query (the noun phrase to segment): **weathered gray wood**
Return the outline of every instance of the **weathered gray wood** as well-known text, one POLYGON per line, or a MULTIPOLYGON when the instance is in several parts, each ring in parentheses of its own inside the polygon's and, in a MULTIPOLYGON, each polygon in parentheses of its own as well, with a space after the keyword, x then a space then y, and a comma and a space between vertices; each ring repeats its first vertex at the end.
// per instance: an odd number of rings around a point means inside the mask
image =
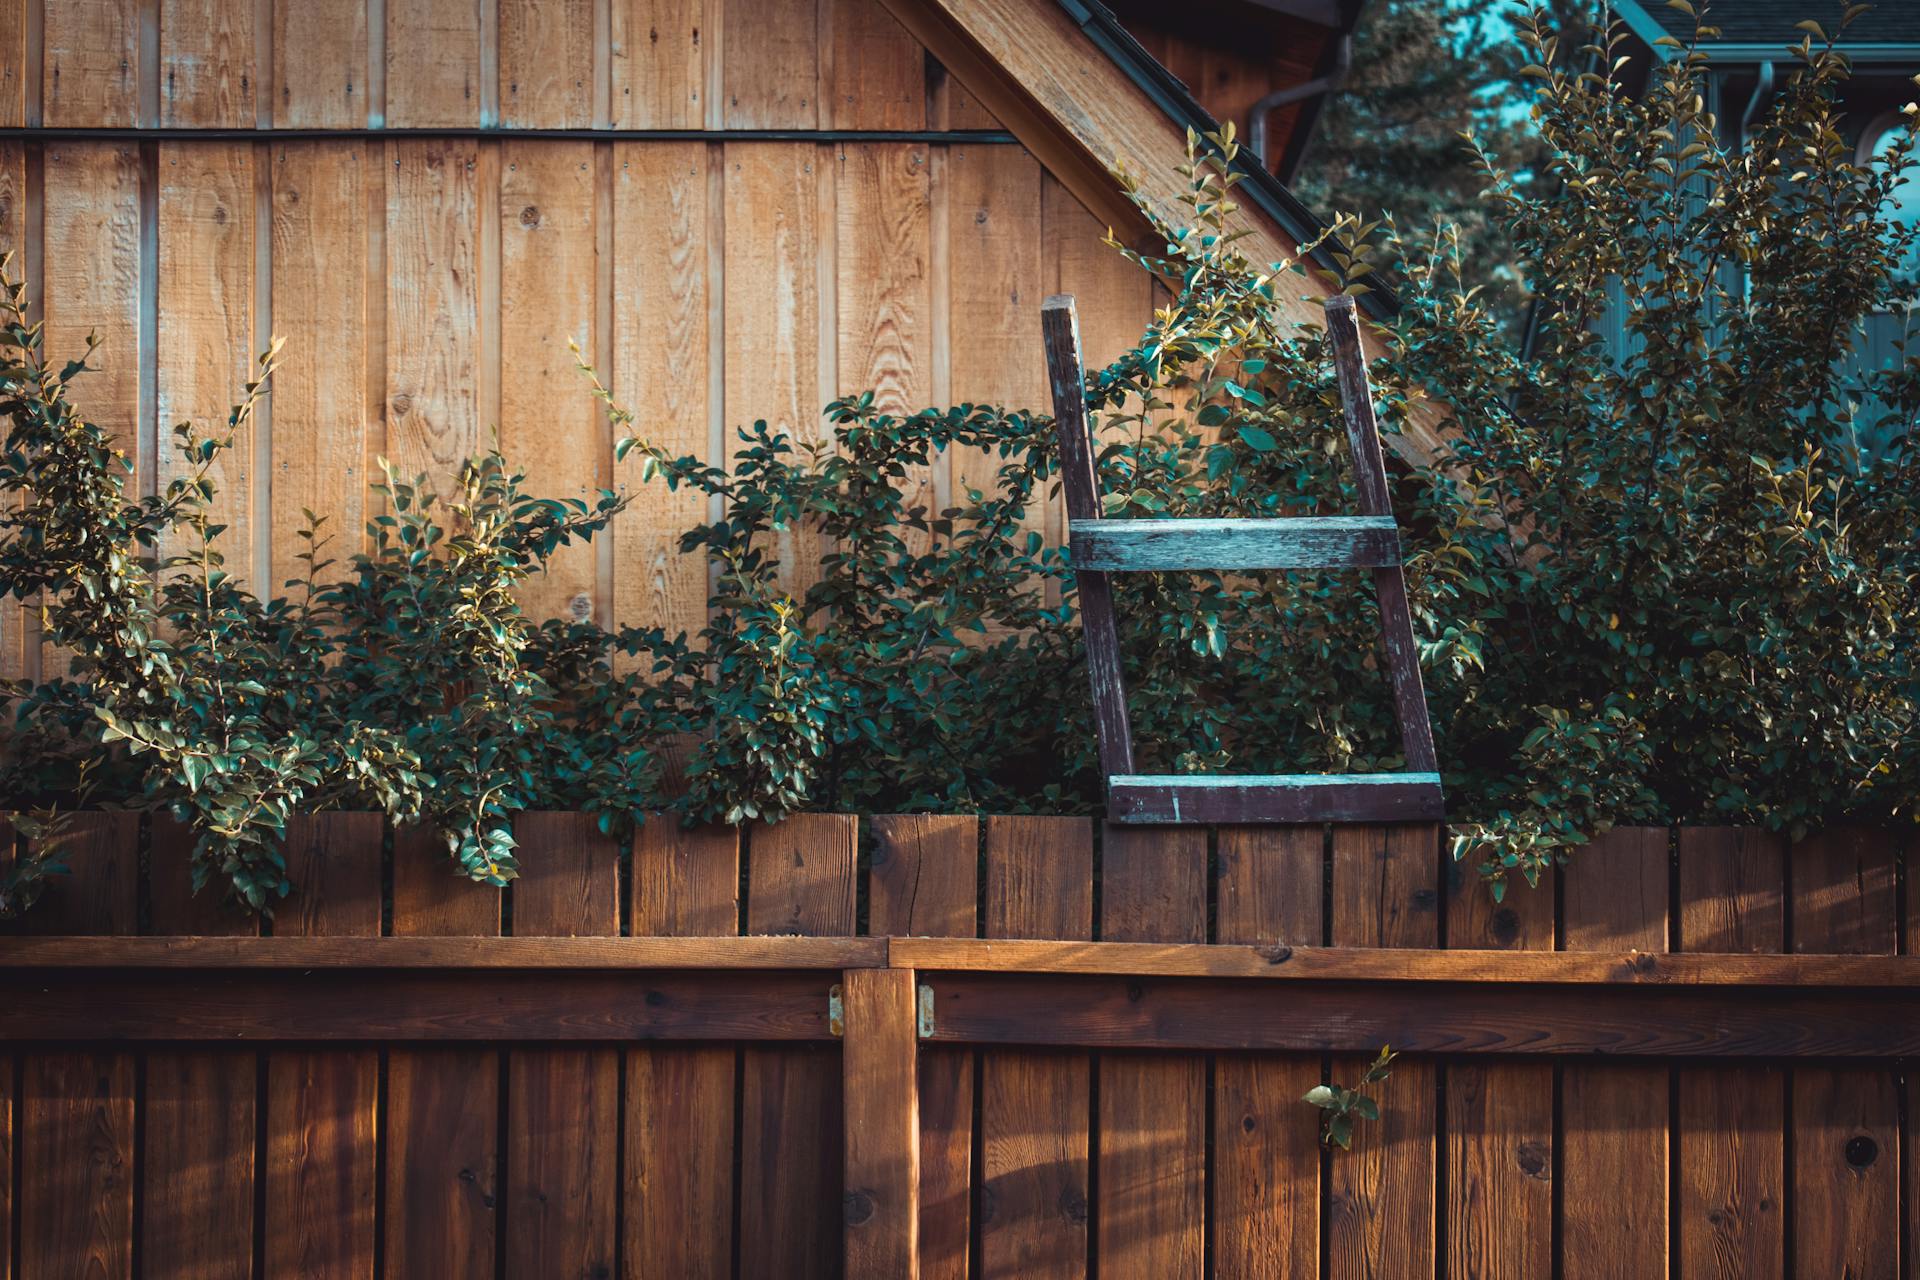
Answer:
MULTIPOLYGON (((1084 375, 1077 315, 1072 295, 1053 295, 1042 304, 1042 329, 1061 454, 1062 487, 1070 523, 1097 520, 1101 513, 1095 458, 1085 402, 1084 375)), ((1105 573, 1078 571, 1076 577, 1101 763, 1106 775, 1131 773, 1133 756, 1115 616, 1108 579, 1105 573)))
POLYGON ((1338 516, 1270 519, 1205 519, 1095 520, 1076 523, 1071 529, 1070 544, 1075 569, 1114 572, 1185 570, 1326 569, 1394 566, 1400 564, 1400 545, 1395 520, 1381 516, 1338 516))
MULTIPOLYGON (((1325 305, 1327 332, 1333 355, 1362 510, 1367 515, 1391 516, 1392 511, 1371 391, 1352 298, 1343 295, 1328 299, 1325 305)), ((1403 570, 1398 560, 1373 572, 1407 768, 1416 771, 1434 771, 1438 766, 1412 629, 1403 570)))
POLYGON ((1437 820, 1445 815, 1438 773, 1384 773, 1365 775, 1256 775, 1238 776, 1170 775, 1117 775, 1108 779, 1109 820, 1128 823, 1275 823, 1437 820))

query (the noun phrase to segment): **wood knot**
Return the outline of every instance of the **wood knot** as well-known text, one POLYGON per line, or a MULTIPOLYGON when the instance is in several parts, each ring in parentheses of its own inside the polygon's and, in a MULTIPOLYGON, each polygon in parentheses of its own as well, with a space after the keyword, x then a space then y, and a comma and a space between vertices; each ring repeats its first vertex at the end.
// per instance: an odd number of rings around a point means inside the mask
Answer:
POLYGON ((1522 1141, 1516 1148, 1515 1157, 1517 1166, 1525 1176, 1537 1180, 1551 1180, 1551 1157, 1549 1149, 1542 1142, 1522 1141))
POLYGON ((871 1193, 862 1189, 854 1189, 846 1192, 843 1197, 843 1222, 848 1227, 861 1227, 872 1221, 876 1213, 876 1207, 871 1193))
POLYGON ((393 397, 390 402, 390 409, 395 417, 402 417, 409 413, 411 408, 411 396, 403 393, 393 397))
POLYGON ((1284 964, 1292 958, 1295 949, 1290 945, 1282 944, 1261 945, 1255 948, 1256 953, 1270 965, 1277 965, 1284 964))
POLYGON ((1083 1226, 1089 1221, 1088 1201, 1084 1189, 1071 1186, 1062 1190, 1058 1203, 1062 1215, 1069 1221, 1077 1225, 1083 1226))
POLYGON ((667 995, 659 990, 648 990, 645 996, 645 1003, 650 1007, 660 1007, 665 1005, 668 1001, 667 995))
POLYGON ((571 616, 576 622, 585 622, 591 618, 593 611, 593 601, 587 593, 579 593, 569 601, 568 609, 571 616))
POLYGON ((1875 1139, 1867 1135, 1857 1135, 1847 1141, 1843 1150, 1844 1157, 1848 1165, 1857 1170, 1864 1170, 1874 1164, 1879 1154, 1879 1148, 1875 1139))
POLYGON ((518 219, 522 226, 529 228, 537 227, 540 222, 540 214, 537 206, 529 205, 523 208, 518 219))

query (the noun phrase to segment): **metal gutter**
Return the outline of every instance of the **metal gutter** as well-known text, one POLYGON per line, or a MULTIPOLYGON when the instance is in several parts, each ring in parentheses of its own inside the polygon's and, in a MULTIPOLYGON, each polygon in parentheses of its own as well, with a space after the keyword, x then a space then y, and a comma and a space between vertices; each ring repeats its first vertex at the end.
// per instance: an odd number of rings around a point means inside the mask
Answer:
MULTIPOLYGON (((1716 64, 1747 64, 1781 60, 1797 46, 1795 41, 1783 40, 1779 42, 1755 41, 1705 41, 1697 47, 1716 64)), ((1663 62, 1670 62, 1683 51, 1658 43, 1662 39, 1685 39, 1667 30, 1636 0, 1613 0, 1613 11, 1637 37, 1663 62)), ((1840 41, 1834 47, 1855 62, 1920 62, 1920 42, 1840 41)))

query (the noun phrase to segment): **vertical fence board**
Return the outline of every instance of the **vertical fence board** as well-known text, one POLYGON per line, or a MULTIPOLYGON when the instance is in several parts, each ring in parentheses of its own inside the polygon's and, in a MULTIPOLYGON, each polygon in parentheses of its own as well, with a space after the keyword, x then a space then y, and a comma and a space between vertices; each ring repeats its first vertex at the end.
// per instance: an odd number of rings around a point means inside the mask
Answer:
MULTIPOLYGON (((1357 1124, 1351 1152, 1339 1152, 1331 1162, 1328 1256, 1331 1278, 1432 1273, 1435 1247, 1436 1089, 1432 1063, 1400 1062, 1376 1094, 1382 1112, 1379 1122, 1357 1124)), ((1439 941, 1438 833, 1431 825, 1413 824, 1387 827, 1335 826, 1333 840, 1331 939, 1334 945, 1373 947, 1434 947, 1439 941)), ((1334 1081, 1352 1085, 1366 1069, 1364 1057, 1335 1058, 1331 1068, 1334 1081)))
MULTIPOLYGON (((159 147, 158 377, 159 435, 156 466, 160 491, 195 468, 178 452, 174 428, 189 421, 203 437, 228 439, 227 418, 251 377, 255 278, 255 180, 251 144, 222 142, 166 142, 159 147)), ((253 427, 248 428, 223 452, 208 472, 216 490, 208 506, 209 519, 226 527, 217 544, 229 573, 258 589, 260 582, 251 562, 253 527, 253 427)), ((163 555, 193 551, 192 532, 182 530, 161 546, 163 555)))
MULTIPOLYGON (((55 366, 82 357, 90 331, 102 342, 95 371, 76 378, 69 391, 77 410, 112 433, 116 444, 134 462, 139 454, 140 160, 137 144, 61 140, 46 145, 44 168, 44 299, 46 352, 55 366)), ((129 474, 129 495, 139 492, 129 474)))
POLYGON ((391 142, 386 231, 387 291, 386 303, 387 455, 408 483, 421 473, 444 485, 463 461, 477 452, 482 441, 478 389, 479 154, 476 142, 458 139, 410 139, 391 142))
POLYGON ((286 343, 273 381, 271 590, 278 592, 308 570, 297 558, 311 548, 298 537, 308 510, 326 519, 320 536, 331 540, 323 554, 337 563, 319 576, 322 583, 340 577, 363 542, 368 487, 367 354, 367 266, 366 149, 358 142, 286 142, 273 148, 271 259, 273 326, 286 343))
MULTIPOLYGON (((1444 1086, 1447 1142, 1446 1274, 1459 1280, 1522 1280, 1551 1274, 1553 1244, 1554 1070, 1546 1064, 1458 1061, 1447 1066, 1444 1086)), ((1466 860, 1448 864, 1447 946, 1457 948, 1513 950, 1554 950, 1555 937, 1552 876, 1537 888, 1514 876, 1499 904, 1473 867, 1471 852, 1466 860)))
MULTIPOLYGON (((615 1256, 620 1072, 619 1050, 612 1048, 536 1048, 510 1050, 505 1234, 507 1275, 612 1276, 615 1256)), ((618 848, 614 840, 600 833, 593 815, 576 812, 522 813, 514 825, 523 869, 513 894, 515 936, 616 936, 619 932, 618 848)))
MULTIPOLYGON (((1658 1065, 1568 1064, 1562 1072, 1561 1145, 1557 1155, 1562 1188, 1562 1264, 1564 1280, 1665 1280, 1669 1273, 1669 1069, 1658 1065)), ((1669 883, 1668 832, 1663 828, 1617 828, 1575 852, 1563 872, 1563 945, 1568 951, 1662 952, 1667 949, 1669 883)))
MULTIPOLYGON (((1785 1082, 1778 1067, 1716 1066, 1678 1069, 1678 1132, 1680 1175, 1677 1208, 1681 1273, 1690 1278, 1736 1277, 1764 1280, 1785 1274, 1783 1209, 1785 1082)), ((1679 839, 1680 945, 1686 951, 1769 953, 1784 949, 1782 846, 1779 838, 1760 831, 1726 828, 1682 828, 1679 839)))
MULTIPOLYGON (((0 127, 18 127, 27 124, 27 104, 25 100, 27 43, 27 0, 5 0, 0 5, 0 127)), ((37 7, 43 0, 33 0, 37 7)))
POLYGON ((128 127, 139 123, 139 0, 45 0, 43 23, 43 77, 44 123, 50 127, 128 127))
MULTIPOLYGON (((976 935, 979 835, 977 818, 951 815, 880 815, 873 818, 873 844, 870 856, 869 931, 873 935, 923 936, 972 938, 976 935)), ((966 1280, 970 1245, 974 1086, 978 1056, 971 1051, 922 1047, 917 1064, 920 1158, 919 1261, 923 1280, 966 1280)))
POLYGON ((834 0, 830 6, 832 30, 822 34, 823 51, 830 61, 831 77, 822 81, 822 127, 850 130, 918 130, 926 127, 926 52, 879 0, 834 0))
MULTIPOLYGON (((1315 1118, 1300 1100, 1322 1080, 1322 1059, 1307 1055, 1223 1054, 1216 1056, 1211 1230, 1214 1271, 1219 1280, 1247 1280, 1284 1274, 1320 1253, 1320 1156, 1315 1118)), ((1217 943, 1283 947, 1319 945, 1323 937, 1324 828, 1317 826, 1223 827, 1218 832, 1217 943)))
POLYGON ((481 48, 483 26, 480 5, 473 0, 386 0, 386 125, 401 128, 469 127, 494 124, 483 115, 481 48))
MULTIPOLYGON (((266 1276, 361 1280, 374 1274, 378 1053, 370 1049, 276 1049, 268 1055, 266 1186, 264 1223, 266 1276)), ((381 819, 377 813, 335 814, 295 818, 288 826, 286 846, 289 875, 296 887, 274 916, 275 936, 376 936, 381 930, 381 819)))
MULTIPOLYGON (((26 282, 27 248, 25 238, 28 199, 25 143, 17 141, 0 142, 0 255, 7 255, 6 276, 15 284, 26 282)), ((22 679, 28 672, 29 603, 10 599, 0 603, 0 680, 22 679)), ((4 499, 5 509, 16 509, 24 496, 15 494, 4 499)), ((6 121, 10 100, 0 99, 0 121, 6 121)), ((0 92, 10 88, 4 77, 4 64, 0 62, 0 92)), ((0 844, 4 844, 8 829, 0 823, 0 844)), ((17 97, 19 76, 15 74, 11 90, 17 97)), ((10 17, 17 16, 17 6, 4 12, 10 17)), ((4 32, 7 18, 0 18, 0 33, 4 32)))
MULTIPOLYGON (((497 1254, 501 1053, 489 1047, 395 1047, 388 1055, 386 1134, 384 1275, 391 1280, 435 1280, 443 1276, 494 1275, 497 1254)), ((466 882, 451 871, 444 849, 427 830, 403 830, 395 833, 392 933, 397 936, 489 936, 500 931, 501 891, 466 882)))
MULTIPOLYGON (((751 359, 727 359, 725 401, 730 451, 735 442, 733 428, 763 418, 773 430, 788 432, 796 447, 820 439, 818 271, 821 237, 817 163, 821 150, 813 145, 756 142, 728 144, 725 149, 725 351, 754 353, 751 359)), ((784 588, 797 594, 817 579, 824 544, 817 530, 798 528, 776 533, 784 588)))
POLYGON ((251 128, 256 124, 255 6, 242 0, 168 0, 159 7, 160 100, 163 126, 173 128, 251 128))
MULTIPOLYGON (((604 420, 576 366, 569 339, 590 355, 595 349, 595 187, 593 146, 590 142, 508 141, 503 144, 501 211, 502 410, 499 434, 502 451, 526 477, 530 495, 588 501, 608 483, 604 420)), ((544 572, 529 581, 520 594, 529 617, 592 621, 596 615, 596 549, 591 543, 577 542, 556 551, 544 572)))
MULTIPOLYGON (((205 1277, 209 1280, 248 1280, 253 1266, 257 1079, 261 1055, 252 1050, 193 1048, 149 1052, 145 1080, 142 1259, 144 1274, 156 1277, 205 1277)), ((148 868, 151 918, 154 933, 208 936, 251 936, 258 933, 257 918, 229 906, 219 879, 193 895, 188 860, 194 841, 192 830, 159 815, 150 820, 148 868)))
MULTIPOLYGON (((13 1178, 16 1133, 19 1123, 18 1087, 15 1056, 11 1051, 0 1054, 0 1280, 13 1280, 13 1233, 15 1188, 13 1178)), ((0 843, 11 836, 4 814, 0 814, 0 843)), ((10 859, 10 853, 0 849, 0 867, 10 859)))
MULTIPOLYGON (((736 1052, 732 1047, 674 1046, 635 1048, 627 1054, 626 1275, 629 1280, 682 1275, 690 1280, 720 1280, 730 1274, 734 1177, 736 1052)), ((633 860, 632 931, 639 936, 728 936, 738 932, 739 835, 733 827, 681 828, 672 817, 657 815, 636 832, 633 860)))
POLYGON ((919 1156, 916 1071, 917 997, 914 971, 898 969, 852 969, 844 974, 844 1045, 843 1050, 845 1271, 850 1280, 918 1280, 919 1156))
POLYGON ((819 127, 821 116, 818 107, 819 55, 818 4, 806 2, 768 4, 760 0, 709 0, 713 4, 724 6, 722 56, 724 67, 724 127, 730 129, 780 129, 811 130, 819 127))
POLYGON ((625 129, 687 129, 703 127, 706 108, 706 42, 712 38, 706 19, 707 0, 611 0, 611 125, 625 129))
POLYGON ((594 59, 594 0, 499 0, 499 83, 501 123, 507 127, 584 128, 592 126, 594 59))
MULTIPOLYGON (((1086 1274, 1088 1243, 1090 1058, 1085 1053, 992 1051, 983 1054, 982 1070, 979 1252, 984 1277, 1072 1277, 1086 1274)), ((1092 830, 1081 818, 990 817, 985 827, 986 888, 984 929, 987 937, 1080 940, 1092 937, 1092 830)))
POLYGON ((368 72, 368 0, 275 0, 273 41, 274 81, 273 123, 276 128, 347 129, 364 127, 369 123, 368 72))
MULTIPOLYGON (((841 1064, 832 1049, 813 1045, 797 1047, 748 1047, 743 1054, 740 1271, 742 1275, 831 1275, 839 1270, 842 1252, 839 1184, 843 1176, 841 1064)), ((854 933, 857 821, 851 816, 803 813, 771 826, 757 825, 750 830, 747 929, 750 934, 842 936, 854 933)))
MULTIPOLYGON (((1201 1277, 1205 1251, 1207 1064, 1204 1056, 1108 1053, 1099 1056, 1099 1139, 1097 1199, 1094 1205, 1100 1275, 1154 1280, 1201 1277)), ((1203 828, 1130 828, 1109 824, 1103 834, 1101 934, 1106 941, 1205 943, 1207 928, 1208 831, 1203 828)))
MULTIPOLYGON (((1793 1251, 1793 1275, 1860 1277, 1897 1275, 1900 1264, 1900 1079, 1892 1067, 1798 1067, 1791 1071, 1793 1251)), ((1893 954, 1899 926, 1895 889, 1895 848, 1888 832, 1832 828, 1791 848, 1791 936, 1794 951, 1809 954, 1893 954)))
MULTIPOLYGON (((699 142, 623 143, 614 146, 614 368, 601 371, 621 405, 637 414, 636 432, 673 456, 706 457, 709 444, 708 146, 699 142)), ((708 578, 705 558, 680 552, 681 534, 707 518, 707 498, 686 486, 670 493, 663 482, 642 483, 644 456, 634 452, 614 466, 618 481, 635 499, 614 523, 614 618, 623 625, 660 625, 668 635, 698 633, 707 618, 708 578)))

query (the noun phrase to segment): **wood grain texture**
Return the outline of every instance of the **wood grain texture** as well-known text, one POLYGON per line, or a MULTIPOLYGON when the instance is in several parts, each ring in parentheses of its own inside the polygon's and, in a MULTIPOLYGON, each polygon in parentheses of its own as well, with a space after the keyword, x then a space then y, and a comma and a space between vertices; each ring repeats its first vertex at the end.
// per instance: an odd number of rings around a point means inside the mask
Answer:
POLYGON ((1210 569, 1336 568, 1398 564, 1400 551, 1396 526, 1389 517, 1298 517, 1275 519, 1224 519, 1082 520, 1072 529, 1073 562, 1081 568, 1114 572, 1210 569))
MULTIPOLYGON (((1559 1176, 1562 1181, 1562 1266, 1566 1280, 1665 1280, 1669 1273, 1669 1070, 1663 1066, 1569 1064, 1562 1072, 1559 1176)), ((1664 828, 1616 828, 1577 852, 1562 871, 1563 945, 1569 951, 1666 950, 1669 909, 1668 834, 1664 828)))
MULTIPOLYGON (((674 1046, 631 1050, 627 1055, 625 1273, 632 1280, 659 1274, 714 1280, 730 1275, 734 1173, 736 1052, 732 1047, 674 1046)), ((682 828, 670 817, 659 814, 640 828, 634 838, 632 928, 639 935, 732 935, 738 932, 739 838, 736 828, 682 828)))
MULTIPOLYGON (((1377 1091, 1381 1120, 1356 1126, 1352 1150, 1329 1162, 1328 1263, 1330 1278, 1431 1272, 1435 1250, 1436 1095, 1432 1063, 1402 1060, 1377 1091)), ((1439 832, 1425 823, 1380 827, 1336 826, 1333 833, 1331 938, 1335 945, 1386 947, 1432 947, 1438 943, 1439 832)), ((1350 1084, 1364 1074, 1366 1058, 1337 1056, 1331 1063, 1332 1080, 1350 1084)))
POLYGON ((1321 826, 1223 827, 1218 833, 1216 901, 1218 912, 1216 942, 1258 945, 1314 946, 1323 939, 1323 876, 1325 860, 1325 831, 1321 826))
POLYGON ((274 77, 273 125, 277 128, 360 128, 369 124, 368 6, 364 0, 275 0, 273 41, 274 77))
POLYGON ((481 58, 482 23, 481 6, 473 0, 388 0, 386 7, 386 125, 401 128, 467 127, 493 125, 483 110, 481 58))
MULTIPOLYGON (((829 1048, 813 1046, 789 1049, 747 1048, 742 1056, 740 1274, 833 1274, 842 1259, 840 1188, 843 1169, 841 1063, 829 1048)), ((844 937, 854 931, 857 819, 847 815, 796 814, 776 824, 750 827, 746 932, 844 937)))
MULTIPOLYGON (((442 1276, 491 1274, 496 1266, 500 1175, 500 1052, 485 1047, 425 1046, 390 1049, 387 1069, 384 1254, 385 1276, 427 1280, 442 1276)), ((395 835, 395 889, 391 931, 398 936, 468 936, 498 932, 500 921, 500 891, 461 882, 426 852, 427 834, 402 832, 395 835)))
MULTIPOLYGON (((725 148, 725 349, 730 352, 752 351, 754 359, 726 361, 725 400, 729 455, 738 441, 733 428, 762 419, 801 446, 823 437, 819 391, 819 260, 822 249, 819 190, 821 149, 808 143, 729 143, 725 148)), ((776 533, 783 587, 796 594, 817 579, 824 542, 816 528, 798 528, 776 533)))
POLYGON ((1100 370, 1138 343, 1152 317, 1152 276, 1103 241, 1109 228, 1049 172, 1042 175, 1042 191, 1045 266, 1049 292, 1074 295, 1079 302, 1084 356, 1089 368, 1100 370))
POLYGON ((45 147, 44 182, 45 345, 49 358, 57 362, 81 358, 89 332, 102 342, 94 371, 74 381, 69 395, 77 410, 111 432, 116 445, 141 472, 151 467, 151 458, 140 458, 139 405, 140 210, 141 162, 136 144, 63 141, 45 147))
MULTIPOLYGON (((1792 1275, 1891 1276, 1900 1272, 1900 1072, 1884 1067, 1808 1067, 1796 1067, 1791 1074, 1792 1275)), ((1795 952, 1814 954, 1890 953, 1896 950, 1899 923, 1895 887, 1896 846, 1891 832, 1838 828, 1797 843, 1791 850, 1791 936, 1795 952)))
MULTIPOLYGON (((228 416, 253 374, 255 273, 255 177, 250 143, 168 143, 159 147, 158 374, 158 486, 163 492, 171 481, 192 474, 192 466, 179 454, 174 430, 181 423, 191 423, 203 438, 229 439, 228 416)), ((210 518, 225 529, 216 543, 230 575, 257 586, 260 578, 252 562, 255 510, 254 434, 259 424, 251 423, 219 456, 208 473, 216 491, 207 507, 210 518)), ((196 547, 190 530, 162 541, 161 554, 185 554, 196 547)))
MULTIPOLYGON (((1152 1279, 1202 1276, 1205 1248, 1207 1065, 1204 1057, 1110 1054, 1098 1058, 1100 1131, 1097 1198, 1094 1205, 1101 1275, 1152 1279)), ((1197 828, 1142 830, 1107 825, 1102 841, 1102 937, 1114 941, 1205 941, 1207 928, 1208 832, 1197 828)))
MULTIPOLYGON (((376 1141, 375 1127, 380 1058, 373 1050, 278 1050, 267 1056, 265 1218, 262 1222, 267 1277, 322 1277, 359 1280, 372 1275, 375 1255, 376 1141)), ((381 929, 381 820, 378 814, 333 814, 298 818, 289 824, 285 857, 297 890, 274 917, 275 935, 376 937, 381 929)))
POLYGON ((498 41, 500 120, 505 127, 584 128, 593 126, 594 0, 500 0, 498 41))
MULTIPOLYGON (((1083 1053, 989 1053, 982 1059, 979 1257, 983 1277, 1080 1276, 1087 1273, 1091 1060, 1083 1053)), ((990 937, 1089 938, 1092 930, 1092 842, 1090 826, 1082 819, 989 817, 985 826, 985 933, 990 937)))
POLYGON ((367 511, 369 438, 365 390, 367 374, 367 150, 359 142, 291 142, 273 147, 271 279, 274 329, 286 342, 273 384, 271 590, 281 592, 289 580, 306 578, 307 568, 297 557, 311 548, 298 537, 308 510, 326 519, 320 535, 332 539, 322 554, 336 563, 317 578, 329 582, 346 573, 352 555, 362 548, 367 511))
POLYGON ((390 141, 386 227, 386 378, 387 454, 403 479, 425 474, 438 484, 447 484, 461 463, 481 447, 478 332, 479 153, 477 144, 467 139, 390 141))
POLYGON ((256 122, 256 100, 259 78, 256 70, 255 5, 227 0, 166 0, 159 13, 159 54, 161 123, 167 127, 252 128, 256 122))
POLYGON ((831 72, 823 72, 821 88, 822 127, 853 130, 918 130, 926 127, 926 55, 920 43, 876 0, 832 0, 828 7, 830 29, 822 33, 823 53, 831 72))
POLYGON ((76 814, 56 845, 68 874, 49 878, 39 900, 12 927, 28 935, 125 935, 137 932, 139 879, 139 814, 125 812, 76 814))
POLYGON ((152 929, 156 934, 207 937, 255 938, 259 935, 260 918, 237 901, 227 883, 215 873, 205 887, 195 892, 192 879, 192 856, 197 837, 193 828, 160 813, 148 816, 147 892, 152 929))
MULTIPOLYGON (((1785 1275, 1784 1178, 1787 1080, 1779 1069, 1767 1067, 1712 1069, 1683 1067, 1677 1070, 1677 1132, 1680 1183, 1675 1203, 1680 1270, 1689 1277, 1750 1277, 1759 1280, 1785 1275)), ((1735 828, 1682 828, 1679 835, 1679 939, 1686 951, 1779 952, 1785 936, 1783 842, 1769 833, 1735 828)))
MULTIPOLYGON (((614 368, 608 372, 617 402, 636 413, 639 433, 675 456, 707 457, 710 437, 709 320, 709 149, 705 143, 616 143, 614 149, 614 368)), ((681 534, 707 518, 707 498, 686 487, 670 492, 664 482, 642 483, 643 457, 635 452, 614 466, 615 479, 635 500, 613 523, 614 617, 623 624, 660 626, 669 634, 696 635, 707 621, 708 573, 705 558, 680 552, 681 534)))
MULTIPOLYGON (((501 186, 501 329, 504 336, 500 444, 533 495, 588 502, 609 482, 611 458, 602 414, 577 369, 569 340, 592 354, 595 344, 595 177, 591 142, 515 141, 503 143, 501 186)), ((544 571, 521 588, 522 607, 531 618, 588 621, 596 618, 596 547, 578 542, 557 550, 544 571)))
POLYGON ((765 3, 761 0, 709 0, 723 7, 724 128, 734 129, 813 129, 820 126, 819 93, 820 32, 818 26, 818 6, 813 3, 765 3))
MULTIPOLYGON (((27 279, 26 221, 28 204, 26 144, 14 141, 0 143, 0 254, 5 256, 9 276, 17 282, 27 279)), ((28 675, 28 660, 37 648, 38 619, 29 602, 10 599, 0 604, 0 680, 21 679, 28 675)), ((10 40, 6 22, 24 19, 18 0, 10 9, 0 5, 0 39, 10 40)), ((9 91, 5 65, 0 63, 0 94, 9 91)), ((14 494, 3 502, 7 509, 17 508, 23 495, 14 494)), ((0 97, 0 120, 6 119, 10 100, 0 97)), ((16 63, 11 90, 18 97, 19 70, 16 63)))
POLYGON ((43 73, 44 123, 50 127, 127 127, 139 124, 139 0, 60 0, 45 5, 43 23, 43 73))
POLYGON ((17 1058, 12 1054, 0 1055, 0 1280, 14 1280, 14 1200, 17 1190, 14 1181, 14 1155, 20 1121, 19 1090, 16 1072, 17 1058))
POLYGON ((611 0, 611 124, 618 129, 678 129, 703 127, 707 107, 707 43, 712 36, 707 20, 709 0, 611 0))
POLYGON ((0 127, 18 127, 27 124, 27 105, 25 98, 27 75, 27 0, 5 0, 0 5, 0 127))
POLYGON ((843 1100, 845 1108, 843 1202, 845 1275, 851 1280, 915 1280, 919 1277, 920 1161, 916 1071, 918 998, 914 972, 901 969, 848 970, 844 982, 843 1100))
MULTIPOLYGON (((617 1231, 620 1065, 618 1048, 515 1048, 508 1053, 507 1199, 503 1215, 508 1275, 556 1274, 611 1277, 614 1269, 617 1231)), ((592 815, 575 812, 522 813, 514 823, 523 871, 513 887, 515 936, 616 936, 619 932, 618 845, 600 832, 592 815)))

